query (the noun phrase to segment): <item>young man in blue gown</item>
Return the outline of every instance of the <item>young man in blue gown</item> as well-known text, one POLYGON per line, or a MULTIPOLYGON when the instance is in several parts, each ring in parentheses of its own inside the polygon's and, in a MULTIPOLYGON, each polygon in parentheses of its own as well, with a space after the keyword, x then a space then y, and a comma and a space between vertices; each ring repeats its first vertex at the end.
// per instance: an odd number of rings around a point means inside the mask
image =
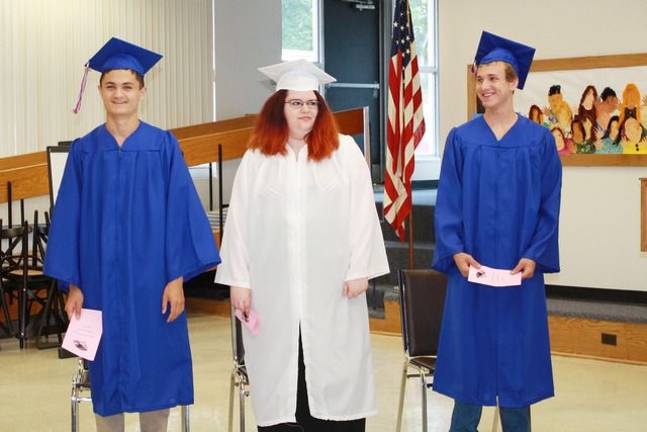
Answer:
POLYGON ((561 181, 561 165, 554 140, 549 130, 516 113, 513 106, 514 90, 523 87, 535 50, 484 31, 476 55, 476 93, 485 109, 485 113, 451 130, 445 146, 440 178, 435 218, 437 244, 432 267, 448 275, 448 287, 433 389, 455 399, 450 432, 476 431, 484 405, 500 405, 504 432, 530 431, 530 405, 554 395, 543 274, 559 271, 558 233, 561 181), (477 268, 482 265, 522 274, 521 286, 500 288, 469 282, 467 278, 470 265, 477 268))
POLYGON ((139 105, 146 92, 143 75, 162 57, 157 54, 113 37, 88 63, 88 67, 101 73, 99 89, 106 111, 106 122, 72 144, 54 210, 44 273, 59 280, 68 293, 66 308, 68 315, 81 315, 81 307, 102 310, 103 334, 95 360, 89 363, 93 406, 99 431, 122 431, 124 426, 123 412, 140 412, 141 431, 166 431, 170 406, 193 404, 192 365, 184 303, 183 282, 217 264, 220 260, 209 224, 175 137, 170 133, 141 121, 138 115, 139 105))

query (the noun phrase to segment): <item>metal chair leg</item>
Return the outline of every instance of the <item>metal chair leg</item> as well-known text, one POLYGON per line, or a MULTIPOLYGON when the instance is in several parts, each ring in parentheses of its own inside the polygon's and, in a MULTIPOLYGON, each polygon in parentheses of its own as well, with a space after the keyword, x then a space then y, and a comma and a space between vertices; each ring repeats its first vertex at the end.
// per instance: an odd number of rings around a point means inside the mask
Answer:
POLYGON ((428 428, 427 413, 427 385, 425 372, 422 370, 420 370, 421 383, 422 393, 421 397, 422 413, 422 431, 427 432, 428 428))
POLYGON ((405 358, 403 367, 402 371, 400 391, 399 400, 397 420, 396 427, 396 432, 400 432, 401 431, 403 412, 403 408, 405 396, 408 368, 409 360, 405 358))
POLYGON ((190 415, 189 406, 182 406, 181 409, 181 428, 182 432, 190 432, 190 415))
POLYGON ((235 371, 232 371, 230 381, 229 404, 228 427, 228 432, 233 432, 233 424, 234 402, 234 398, 235 376, 235 371))
POLYGON ((240 385, 239 392, 239 399, 240 421, 240 432, 245 432, 245 404, 246 390, 245 386, 243 382, 242 382, 238 385, 240 385))
POLYGON ((79 432, 79 419, 78 410, 79 406, 78 395, 78 387, 74 386, 71 397, 71 432, 79 432))

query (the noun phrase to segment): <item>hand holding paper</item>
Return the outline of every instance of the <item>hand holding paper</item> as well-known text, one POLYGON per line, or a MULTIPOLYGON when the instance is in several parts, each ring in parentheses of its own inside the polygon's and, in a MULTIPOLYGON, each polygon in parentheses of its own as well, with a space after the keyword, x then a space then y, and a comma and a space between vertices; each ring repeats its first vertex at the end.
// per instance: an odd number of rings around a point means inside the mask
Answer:
POLYGON ((73 313, 70 318, 70 322, 63 341, 62 348, 78 356, 93 362, 102 334, 102 312, 98 310, 86 309, 81 309, 80 317, 73 313))
POLYGON ((248 328, 252 335, 257 336, 259 333, 259 325, 260 325, 258 316, 253 309, 250 309, 246 317, 240 309, 236 309, 235 312, 236 317, 240 320, 243 325, 248 328))
POLYGON ((482 265, 480 268, 471 267, 469 268, 468 281, 485 285, 496 287, 517 286, 521 286, 521 273, 511 274, 510 270, 490 268, 482 265))

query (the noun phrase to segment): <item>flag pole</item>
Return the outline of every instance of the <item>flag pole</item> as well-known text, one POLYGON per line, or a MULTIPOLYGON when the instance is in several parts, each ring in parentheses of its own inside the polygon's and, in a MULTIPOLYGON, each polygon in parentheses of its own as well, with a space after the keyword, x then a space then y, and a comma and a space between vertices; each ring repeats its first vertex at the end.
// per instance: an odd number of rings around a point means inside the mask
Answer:
POLYGON ((414 240, 413 217, 413 206, 412 204, 408 217, 408 225, 409 225, 408 229, 409 233, 408 246, 409 255, 408 256, 408 269, 414 269, 414 240))

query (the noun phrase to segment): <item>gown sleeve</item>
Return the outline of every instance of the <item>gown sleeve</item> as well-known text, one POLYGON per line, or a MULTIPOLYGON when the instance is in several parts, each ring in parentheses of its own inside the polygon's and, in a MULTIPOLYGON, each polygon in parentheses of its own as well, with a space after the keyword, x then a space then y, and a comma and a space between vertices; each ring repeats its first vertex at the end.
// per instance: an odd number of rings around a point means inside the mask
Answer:
POLYGON ((432 266, 436 270, 447 273, 455 264, 452 256, 460 252, 464 252, 464 245, 462 225, 462 158, 456 133, 456 129, 452 129, 447 137, 441 167, 435 212, 435 224, 436 242, 432 266))
POLYGON ((168 170, 168 181, 166 201, 166 248, 167 283, 182 276, 185 281, 217 265, 220 259, 213 235, 204 209, 202 205, 176 139, 172 134, 166 133, 169 141, 168 170))
POLYGON ((536 261, 538 271, 545 273, 559 272, 558 228, 561 194, 562 166, 557 151, 553 136, 546 131, 544 142, 544 155, 542 159, 541 176, 541 191, 538 221, 530 242, 522 256, 536 261))
POLYGON ((339 137, 343 139, 351 140, 347 143, 350 162, 350 187, 351 191, 350 198, 350 264, 345 279, 347 281, 363 278, 369 279, 389 273, 389 269, 384 242, 379 222, 369 170, 365 160, 358 146, 351 138, 339 137))
POLYGON ((52 222, 49 233, 43 273, 59 281, 58 287, 67 293, 70 283, 82 288, 80 282, 80 264, 79 260, 80 238, 79 232, 80 228, 82 185, 81 145, 79 140, 75 140, 70 149, 67 159, 52 216, 52 222))
POLYGON ((223 235, 221 254, 223 261, 217 268, 215 282, 225 285, 251 289, 249 267, 249 256, 247 248, 248 241, 247 230, 248 200, 250 184, 249 171, 249 161, 251 152, 247 151, 240 163, 235 177, 223 235))

